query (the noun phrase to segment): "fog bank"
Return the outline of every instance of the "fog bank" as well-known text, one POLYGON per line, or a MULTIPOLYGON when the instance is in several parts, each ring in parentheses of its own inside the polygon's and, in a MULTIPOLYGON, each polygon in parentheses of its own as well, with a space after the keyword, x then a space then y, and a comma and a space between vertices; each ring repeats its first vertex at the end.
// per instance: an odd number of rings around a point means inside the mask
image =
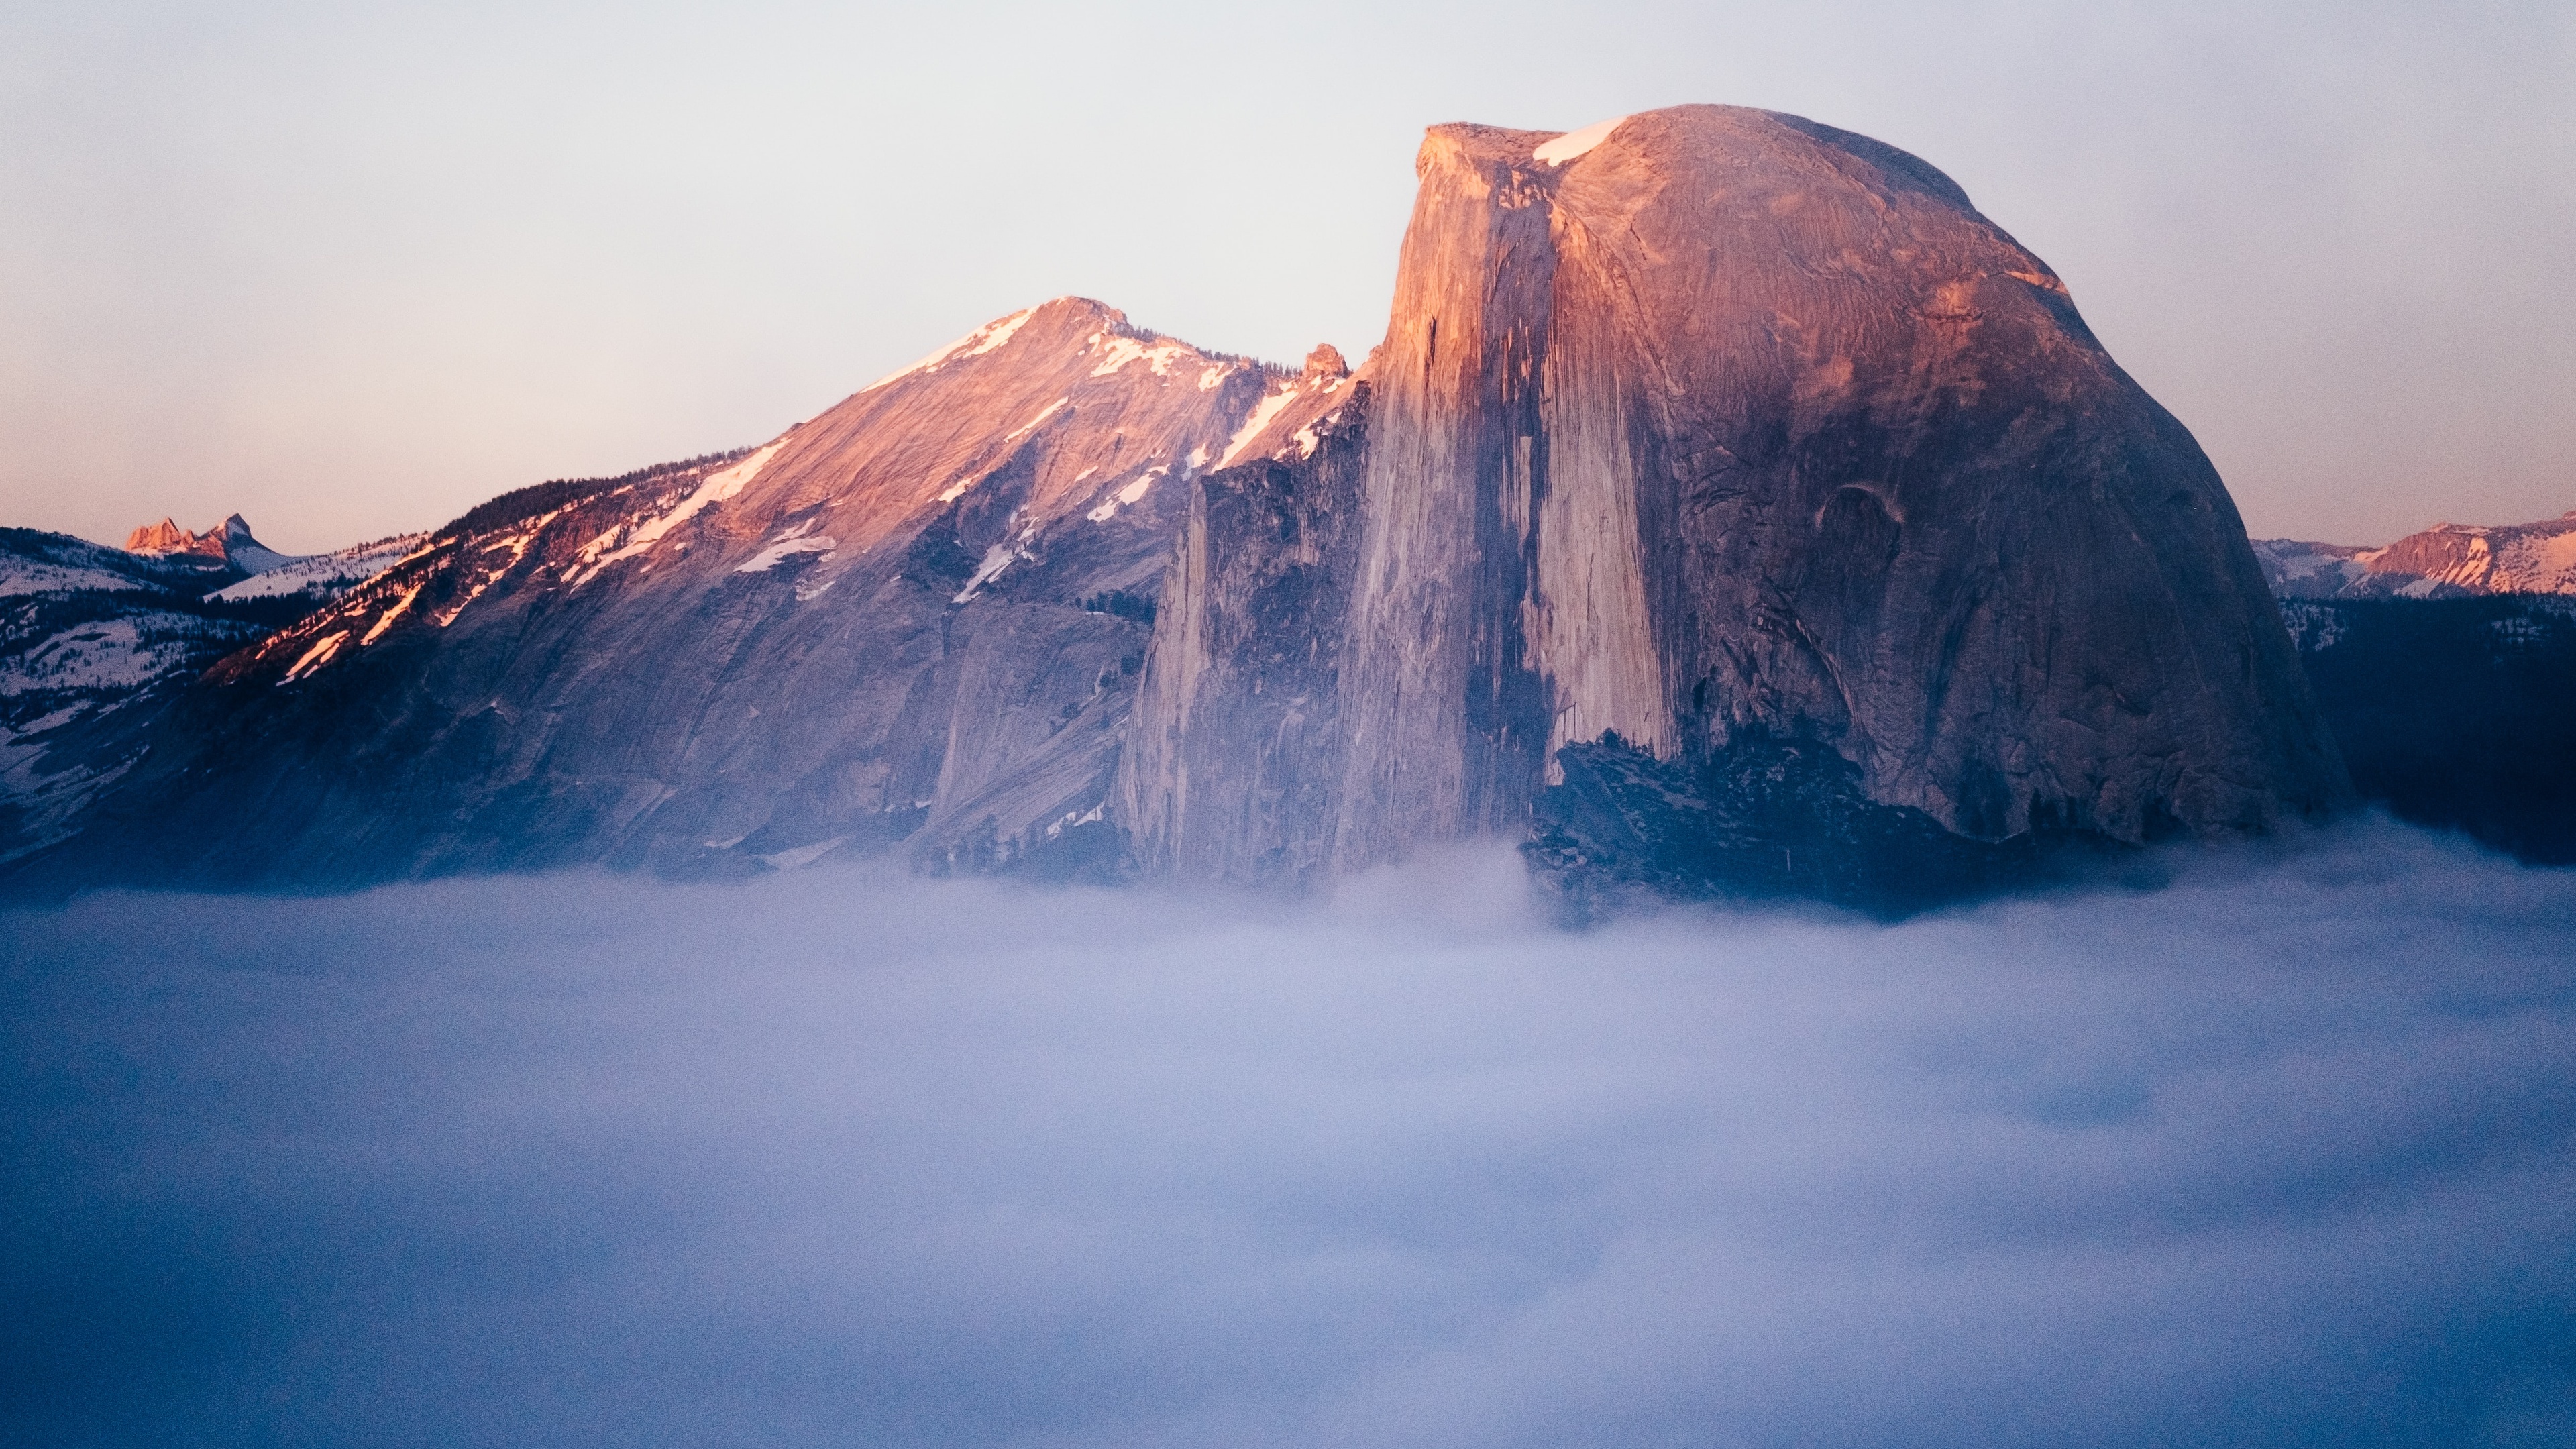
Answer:
POLYGON ((898 881, 820 870, 723 889, 597 878, 443 883, 319 901, 117 895, 0 919, 1 1440, 40 1444, 1701 1445, 2566 1444, 2576 1432, 2576 874, 2520 869, 2431 836, 2371 825, 2282 852, 2193 857, 2166 890, 2026 899, 1889 927, 1803 914, 1676 911, 1571 935, 1545 924, 1508 853, 1469 853, 1361 882, 1326 904, 898 881))

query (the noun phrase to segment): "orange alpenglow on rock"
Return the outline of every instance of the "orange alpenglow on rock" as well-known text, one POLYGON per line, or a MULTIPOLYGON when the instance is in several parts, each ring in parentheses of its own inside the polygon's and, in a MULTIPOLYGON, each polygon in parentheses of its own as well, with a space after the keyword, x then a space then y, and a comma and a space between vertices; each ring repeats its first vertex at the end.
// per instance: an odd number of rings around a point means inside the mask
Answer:
POLYGON ((220 556, 220 530, 211 530, 203 536, 181 528, 171 519, 166 517, 157 523, 138 527, 131 532, 123 546, 126 551, 141 553, 210 552, 220 556))
MULTIPOLYGON (((1186 531, 1121 788, 1141 856, 1169 867, 1226 877, 1347 872, 1434 841, 1549 828, 1543 797, 1688 794, 1741 758, 1806 760, 1834 795, 1893 828, 1992 842, 2054 829, 2122 841, 2255 830, 2343 805, 2350 791, 2229 496, 2190 434, 2122 372, 2088 330, 2060 281, 1929 164, 1889 146, 1790 115, 1684 105, 1565 135, 1450 124, 1428 132, 1386 340, 1354 379, 1362 398, 1312 458, 1271 463, 1271 481, 1212 479, 1186 531), (1309 630, 1282 637, 1286 591, 1309 630), (1289 747, 1292 771, 1249 763, 1289 747)), ((1774 793, 1745 808, 1814 813, 1774 793)))

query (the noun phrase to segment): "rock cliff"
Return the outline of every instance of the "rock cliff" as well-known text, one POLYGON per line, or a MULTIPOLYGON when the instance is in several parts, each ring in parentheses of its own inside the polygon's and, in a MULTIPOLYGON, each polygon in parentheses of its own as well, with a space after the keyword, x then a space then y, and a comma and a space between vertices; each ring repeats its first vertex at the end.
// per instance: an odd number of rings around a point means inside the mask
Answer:
POLYGON ((2112 363, 2053 272, 1975 210, 1948 177, 1895 148, 1793 117, 1712 105, 1639 114, 1568 136, 1455 124, 1428 133, 1387 337, 1304 448, 1205 480, 1164 600, 1121 797, 1148 862, 1223 877, 1349 871, 1439 839, 1552 830, 1578 865, 1588 851, 1574 797, 1661 811, 1741 776, 1745 751, 1817 760, 1830 795, 1975 843, 2061 831, 2132 843, 2163 831, 2249 832, 2344 804, 2350 793, 2231 501, 2190 434, 2112 363), (1552 789, 1608 756, 1651 765, 1552 789))

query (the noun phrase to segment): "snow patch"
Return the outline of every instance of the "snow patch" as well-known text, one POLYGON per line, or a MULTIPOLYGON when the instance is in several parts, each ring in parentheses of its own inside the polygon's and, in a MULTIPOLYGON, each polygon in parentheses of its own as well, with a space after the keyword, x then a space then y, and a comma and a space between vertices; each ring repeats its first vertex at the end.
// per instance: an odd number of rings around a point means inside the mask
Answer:
POLYGON ((356 587, 422 550, 425 534, 410 534, 325 554, 293 559, 215 592, 209 597, 231 601, 283 596, 310 591, 337 592, 356 587))
POLYGON ((396 604, 376 621, 359 640, 360 647, 369 646, 390 629, 412 607, 425 585, 416 585, 404 594, 396 604))
MULTIPOLYGON (((1146 343, 1128 337, 1103 334, 1102 359, 1089 375, 1098 377, 1110 375, 1138 360, 1149 360, 1155 375, 1169 377, 1172 363, 1179 358, 1197 356, 1195 350, 1168 340, 1146 343)), ((1202 390, 1209 385, 1202 380, 1202 390)))
POLYGON ((753 857, 781 871, 797 869, 812 863, 850 839, 850 835, 841 835, 827 840, 774 853, 757 855, 753 857))
POLYGON ((1151 489, 1156 481, 1169 471, 1168 465, 1156 465, 1118 490, 1100 505, 1088 512, 1087 517, 1093 522, 1106 522, 1115 516, 1121 506, 1132 505, 1141 500, 1151 489))
POLYGON ((79 591, 150 591, 151 585, 107 570, 64 566, 55 563, 14 559, 0 560, 0 598, 40 593, 79 591))
POLYGON ((329 663, 349 638, 351 631, 343 628, 324 636, 312 645, 297 661, 279 682, 281 686, 308 676, 329 663))
POLYGON ((830 536, 804 536, 790 538, 770 545, 733 571, 742 574, 765 572, 789 557, 811 553, 829 553, 837 548, 837 540, 830 536))
POLYGON ((1623 115, 1557 137, 1536 147, 1533 152, 1534 160, 1552 167, 1561 166, 1587 153, 1608 139, 1628 117, 1623 115))
POLYGON ((983 585, 999 575, 1019 556, 1009 544, 998 544, 991 547, 975 573, 964 588, 952 598, 952 603, 961 604, 971 601, 983 585))
POLYGON ((1027 423, 1005 436, 1005 443, 1015 441, 1033 431, 1056 413, 1069 405, 1069 398, 1059 398, 1027 423))
POLYGON ((668 512, 639 523, 623 524, 600 535, 585 546, 577 562, 590 565, 570 579, 573 588, 581 585, 615 562, 647 552, 672 529, 710 506, 737 497, 784 444, 784 437, 762 448, 740 462, 706 478, 688 497, 668 512), (623 544, 609 549, 623 535, 623 544))
POLYGON ((939 349, 906 367, 879 379, 860 391, 863 395, 909 376, 931 372, 948 362, 986 354, 1006 345, 1033 315, 1037 308, 1032 307, 996 320, 939 349))
POLYGON ((154 682, 187 659, 192 638, 201 636, 205 622, 164 613, 151 613, 75 626, 50 639, 0 676, 0 697, 65 689, 134 689, 154 682))
POLYGON ((1300 389, 1296 383, 1291 382, 1283 385, 1280 391, 1266 395, 1253 409, 1243 424, 1230 440, 1226 451, 1219 457, 1216 467, 1228 467, 1256 440, 1272 421, 1297 398, 1300 389))
POLYGON ((1045 833, 1048 839, 1058 838, 1065 829, 1099 821, 1104 818, 1105 802, 1095 805, 1087 814, 1069 811, 1063 817, 1049 825, 1045 833))

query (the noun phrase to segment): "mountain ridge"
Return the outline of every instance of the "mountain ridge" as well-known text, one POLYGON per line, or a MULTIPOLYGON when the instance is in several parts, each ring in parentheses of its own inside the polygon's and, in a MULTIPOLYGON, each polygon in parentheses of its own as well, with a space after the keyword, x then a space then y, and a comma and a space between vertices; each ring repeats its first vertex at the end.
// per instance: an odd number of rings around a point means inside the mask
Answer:
POLYGON ((2254 545, 2275 593, 2294 598, 2455 597, 2484 594, 2576 594, 2576 509, 2557 518, 2512 525, 2464 525, 2444 522, 2378 547, 2329 544, 2287 539, 2259 540, 2254 545))
POLYGON ((892 852, 916 868, 1114 879, 1138 871, 1310 884, 1473 834, 1540 840, 1553 875, 1853 900, 1913 873, 1947 891, 1992 888, 2031 860, 2029 841, 2244 834, 2343 808, 2351 794, 2226 490, 2187 432, 2110 361, 2054 275, 1919 157, 1800 117, 1697 105, 1636 114, 1569 134, 1456 124, 1427 132, 1387 336, 1356 369, 1322 347, 1298 371, 1199 349, 1072 296, 1001 316, 751 449, 504 495, 419 541, 376 575, 212 667, 175 702, 150 751, 66 840, 13 869, 12 889, 64 889, 103 879, 241 887, 592 865, 712 877, 892 852), (1826 819, 1772 874, 1760 821, 1826 819), (1722 819, 1745 848, 1689 843, 1722 819))

